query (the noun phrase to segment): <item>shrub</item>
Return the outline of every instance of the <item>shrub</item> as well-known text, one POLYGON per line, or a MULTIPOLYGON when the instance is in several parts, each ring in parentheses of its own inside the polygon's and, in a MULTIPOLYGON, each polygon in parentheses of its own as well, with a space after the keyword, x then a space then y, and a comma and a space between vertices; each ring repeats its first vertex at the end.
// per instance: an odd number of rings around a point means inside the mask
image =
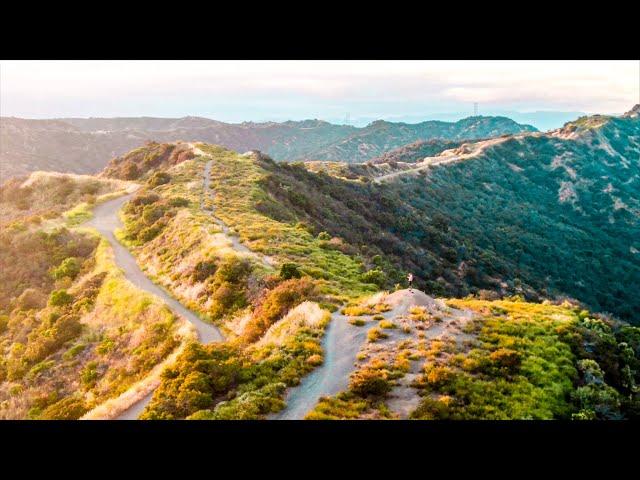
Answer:
POLYGON ((131 212, 131 208, 133 207, 152 204, 160 200, 160 196, 155 193, 151 192, 142 192, 138 194, 131 200, 126 208, 126 212, 131 212))
POLYGON ((450 407, 452 401, 451 397, 443 396, 438 399, 435 399, 428 397, 423 398, 417 409, 411 413, 410 418, 414 419, 435 420, 444 420, 449 419, 451 414, 450 407))
POLYGON ((372 269, 362 274, 361 278, 364 283, 374 284, 379 287, 381 287, 384 285, 386 278, 384 272, 378 269, 372 269))
POLYGON ((169 183, 171 181, 171 177, 168 173, 164 172, 155 172, 149 179, 147 183, 153 188, 157 186, 169 183))
POLYGON ((225 258, 217 270, 215 277, 215 282, 218 283, 228 282, 233 284, 237 284, 245 280, 251 271, 251 263, 247 259, 232 255, 225 258))
POLYGON ((348 306, 343 309, 342 312, 344 315, 351 316, 357 316, 368 315, 372 314, 372 309, 368 306, 348 306))
POLYGON ((62 290, 54 290, 50 295, 49 300, 49 304, 53 306, 64 306, 69 304, 73 302, 73 297, 69 294, 68 294, 66 290, 60 289, 62 290))
POLYGON ((283 263, 281 266, 279 276, 286 280, 293 278, 301 278, 301 273, 297 264, 293 263, 283 263))
POLYGON ((45 294, 38 290, 33 288, 29 288, 24 290, 17 300, 16 303, 17 308, 24 311, 29 310, 35 309, 39 309, 45 306, 47 302, 47 298, 45 294))
POLYGON ((46 420, 77 420, 89 410, 87 406, 81 398, 71 397, 67 397, 48 407, 40 414, 39 418, 46 420))
POLYGON ((60 265, 52 270, 51 274, 54 279, 60 279, 66 277, 73 279, 75 279, 79 273, 81 269, 81 265, 79 259, 74 257, 70 257, 62 261, 60 265))
POLYGON ((80 377, 83 384, 89 387, 94 385, 99 375, 97 370, 98 364, 94 361, 88 363, 82 371, 80 377))
POLYGON ((520 366, 521 362, 521 354, 514 350, 506 348, 500 348, 490 354, 490 358, 499 368, 507 370, 509 373, 513 373, 517 372, 520 366))
POLYGON ((361 326, 365 325, 366 322, 361 318, 360 318, 354 317, 356 318, 350 318, 349 321, 350 324, 356 326, 361 326))
POLYGON ((306 362, 311 365, 313 366, 317 366, 322 364, 323 362, 323 356, 319 354, 314 354, 307 358, 306 362))
POLYGON ((197 282, 203 282, 208 278, 216 273, 217 269, 217 264, 215 260, 203 260, 198 263, 194 268, 192 275, 193 280, 197 282))
POLYGON ((427 373, 426 378, 429 384, 433 387, 437 388, 442 386, 448 383, 455 375, 453 371, 447 367, 443 367, 437 366, 429 369, 427 373))
POLYGON ((383 339, 388 337, 388 335, 381 330, 381 329, 377 327, 372 327, 367 333, 367 338, 369 342, 373 343, 380 339, 383 339))
POLYGON ((315 284, 309 278, 303 278, 299 279, 290 279, 281 283, 268 292, 263 301, 255 310, 252 318, 245 331, 245 336, 248 341, 252 341, 258 338, 276 321, 285 314, 292 308, 305 300, 312 298, 316 292, 315 284))
POLYGON ((135 180, 139 178, 141 173, 138 167, 133 163, 129 163, 124 167, 123 174, 123 178, 126 180, 135 180))
POLYGON ((190 205, 190 201, 188 199, 181 197, 172 197, 168 202, 169 206, 177 208, 181 208, 186 207, 190 205))
POLYGON ((213 302, 211 313, 214 318, 219 318, 247 305, 246 297, 242 289, 230 283, 225 281, 215 290, 212 296, 213 302))
POLYGON ((158 236, 162 230, 164 225, 157 223, 141 230, 137 237, 138 240, 144 243, 148 242, 152 240, 158 236))
POLYGON ((386 320, 384 320, 379 323, 379 327, 383 329, 394 329, 398 327, 391 321, 387 320, 386 320))
POLYGON ((367 395, 380 396, 390 392, 393 387, 388 379, 388 372, 384 369, 374 369, 365 367, 354 373, 351 378, 350 385, 351 391, 362 396, 369 396, 367 395))

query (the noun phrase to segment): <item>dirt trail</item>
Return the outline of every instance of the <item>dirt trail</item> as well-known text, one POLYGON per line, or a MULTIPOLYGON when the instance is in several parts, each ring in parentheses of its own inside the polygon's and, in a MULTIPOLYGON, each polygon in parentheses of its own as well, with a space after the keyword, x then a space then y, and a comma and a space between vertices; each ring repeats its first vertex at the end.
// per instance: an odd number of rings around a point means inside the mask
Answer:
MULTIPOLYGON (((306 376, 298 386, 289 389, 285 399, 287 405, 284 410, 269 416, 268 419, 287 420, 300 420, 315 407, 320 397, 325 396, 331 396, 347 389, 350 375, 357 367, 356 356, 366 339, 368 329, 378 323, 370 321, 364 326, 355 326, 348 323, 348 316, 335 312, 324 336, 322 344, 324 352, 324 363, 306 376)), ((417 289, 401 290, 388 295, 383 302, 388 303, 393 309, 381 314, 386 319, 392 319, 399 316, 408 314, 410 308, 416 305, 437 308, 440 304, 432 298, 417 289)), ((433 335, 442 334, 445 325, 434 327, 433 335)))
POLYGON ((324 354, 324 360, 323 364, 304 377, 301 384, 288 390, 285 400, 287 405, 284 410, 269 416, 268 419, 285 420, 294 420, 303 419, 307 412, 313 409, 321 396, 333 395, 347 388, 350 374, 353 370, 355 358, 360 346, 366 338, 366 329, 349 324, 345 315, 334 313, 324 336, 322 343, 324 354))
MULTIPOLYGON (((442 300, 436 300, 419 291, 413 295, 427 300, 415 305, 423 306, 433 315, 441 316, 441 321, 433 324, 428 328, 421 331, 424 335, 420 340, 429 342, 447 337, 457 342, 463 341, 472 338, 462 331, 462 327, 473 318, 473 313, 469 311, 459 310, 447 307, 442 300)), ((413 410, 418 407, 421 399, 417 390, 410 385, 421 375, 425 359, 421 359, 410 360, 409 371, 402 377, 397 380, 396 385, 388 395, 385 402, 388 408, 401 419, 407 419, 413 410)), ((404 333, 401 328, 385 330, 388 335, 387 339, 380 340, 375 347, 379 351, 398 352, 398 344, 403 341, 410 340, 415 342, 416 338, 414 333, 404 333)), ((401 325, 407 323, 407 316, 410 306, 403 313, 399 313, 393 317, 395 323, 401 325)))
POLYGON ((396 178, 400 176, 414 174, 421 171, 429 169, 434 166, 447 164, 470 159, 478 156, 488 147, 501 143, 507 140, 506 136, 482 141, 469 145, 465 145, 456 149, 446 150, 437 156, 429 157, 425 157, 421 162, 417 163, 415 167, 379 176, 373 178, 373 182, 378 183, 396 178))
MULTIPOLYGON (((115 262, 130 282, 137 287, 162 299, 169 308, 177 315, 191 323, 196 330, 199 340, 204 343, 223 341, 224 337, 216 327, 200 319, 197 314, 185 307, 162 288, 151 281, 141 270, 132 254, 115 238, 114 230, 123 227, 118 215, 121 208, 134 194, 129 194, 101 204, 95 208, 93 218, 83 225, 95 228, 109 243, 113 249, 115 262)), ((124 398, 135 398, 135 402, 120 414, 116 419, 136 419, 139 414, 149 402, 154 388, 157 386, 157 382, 147 382, 148 386, 143 389, 137 384, 120 396, 124 398), (130 395, 134 389, 136 394, 130 395), (147 394, 140 399, 142 393, 147 394)))
MULTIPOLYGON (((212 219, 222 230, 223 233, 228 240, 235 251, 244 255, 255 258, 266 267, 273 268, 276 264, 275 260, 269 256, 263 255, 253 251, 240 242, 239 238, 231 232, 229 228, 223 221, 216 217, 213 208, 207 208, 205 201, 207 196, 215 197, 215 192, 211 186, 210 172, 213 160, 209 160, 205 165, 203 177, 203 194, 201 198, 200 206, 202 211, 209 211, 212 219)), ((205 156, 209 156, 197 147, 193 147, 193 151, 199 155, 205 156)))

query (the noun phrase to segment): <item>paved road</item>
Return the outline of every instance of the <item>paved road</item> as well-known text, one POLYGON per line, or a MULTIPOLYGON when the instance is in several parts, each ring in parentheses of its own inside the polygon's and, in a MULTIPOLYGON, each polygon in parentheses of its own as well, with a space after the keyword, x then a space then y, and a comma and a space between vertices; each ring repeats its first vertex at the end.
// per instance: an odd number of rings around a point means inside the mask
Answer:
MULTIPOLYGON (((122 270, 126 278, 137 287, 162 299, 173 312, 193 324, 198 334, 199 340, 203 343, 209 343, 223 341, 224 337, 215 326, 205 322, 198 317, 196 313, 186 308, 178 301, 149 279, 138 266, 134 257, 126 248, 119 243, 114 234, 114 230, 123 226, 117 214, 121 208, 134 194, 129 194, 104 203, 97 206, 94 211, 94 217, 84 224, 94 228, 105 237, 113 249, 115 262, 122 270)), ((136 419, 151 399, 152 394, 149 394, 133 405, 116 419, 136 419)))

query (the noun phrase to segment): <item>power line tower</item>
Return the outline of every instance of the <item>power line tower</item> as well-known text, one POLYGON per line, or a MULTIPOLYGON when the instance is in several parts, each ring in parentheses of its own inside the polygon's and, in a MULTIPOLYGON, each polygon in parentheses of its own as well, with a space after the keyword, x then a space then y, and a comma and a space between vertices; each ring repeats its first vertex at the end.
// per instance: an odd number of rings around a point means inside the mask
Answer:
POLYGON ((478 103, 476 103, 478 102, 474 103, 474 116, 478 116, 478 103))
POLYGON ((350 113, 347 112, 346 114, 345 121, 345 125, 350 125, 350 113))

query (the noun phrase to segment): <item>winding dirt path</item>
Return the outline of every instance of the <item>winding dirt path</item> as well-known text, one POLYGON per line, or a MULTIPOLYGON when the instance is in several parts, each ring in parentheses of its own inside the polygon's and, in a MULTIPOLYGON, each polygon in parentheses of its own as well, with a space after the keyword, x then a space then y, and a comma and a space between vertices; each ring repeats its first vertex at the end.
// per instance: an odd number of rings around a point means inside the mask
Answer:
MULTIPOLYGON (((486 140, 482 140, 471 144, 466 144, 456 149, 446 150, 438 155, 431 157, 426 157, 420 162, 416 164, 414 168, 410 168, 379 176, 373 178, 372 182, 379 183, 393 179, 401 176, 414 174, 418 172, 430 169, 432 167, 470 159, 479 156, 483 151, 489 147, 502 143, 508 139, 508 137, 499 137, 486 140)), ((515 137, 518 139, 521 135, 515 137)))
POLYGON ((211 186, 210 173, 213 160, 209 160, 205 165, 203 177, 203 194, 201 198, 200 206, 202 211, 209 211, 212 219, 221 229, 225 236, 231 243, 233 250, 244 255, 255 258, 264 265, 268 267, 274 267, 277 263, 270 257, 254 252, 245 245, 241 243, 238 237, 232 234, 228 226, 223 221, 216 217, 213 208, 207 208, 205 204, 205 199, 207 195, 214 197, 215 193, 211 186))
MULTIPOLYGON (((334 395, 346 389, 349 383, 349 377, 356 367, 356 356, 366 339, 368 329, 375 324, 371 322, 364 326, 355 326, 348 323, 348 317, 339 313, 334 313, 325 333, 322 344, 324 352, 324 363, 305 377, 298 386, 289 389, 285 399, 287 406, 281 411, 268 417, 269 419, 286 420, 297 420, 304 419, 305 415, 315 407, 320 397, 334 395)), ((382 314, 385 320, 406 312, 413 305, 411 295, 406 296, 391 310, 382 314)))
MULTIPOLYGON (((354 326, 347 322, 349 317, 335 312, 325 334, 322 343, 324 354, 324 363, 306 376, 299 385, 288 390, 285 400, 287 405, 283 410, 267 418, 278 420, 300 420, 315 407, 321 396, 334 396, 348 388, 351 373, 358 367, 356 356, 365 343, 369 329, 379 323, 375 321, 369 321, 363 326, 354 326)), ((406 315, 413 306, 426 306, 432 308, 442 308, 441 303, 417 289, 396 291, 387 296, 384 302, 389 304, 393 309, 381 314, 387 320, 406 315)), ((392 409, 407 410, 415 403, 415 399, 409 397, 418 396, 408 384, 401 383, 391 396, 392 409), (406 388, 407 392, 401 391, 406 388)), ((449 330, 449 320, 442 323, 425 332, 430 339, 439 337, 449 330)), ((452 312, 451 319, 471 316, 470 312, 452 312)), ((403 337, 402 332, 396 331, 397 336, 403 337)), ((398 340, 390 337, 391 342, 398 340)), ((418 368, 412 374, 417 375, 418 368)))
MULTIPOLYGON (((141 270, 132 254, 115 238, 114 230, 123 227, 118 215, 122 205, 132 198, 133 194, 129 194, 96 206, 93 218, 83 225, 96 229, 109 243, 113 249, 115 262, 130 282, 137 287, 162 299, 169 308, 177 315, 191 323, 195 329, 200 341, 205 344, 224 340, 223 336, 217 327, 201 320, 196 313, 185 307, 162 288, 151 281, 141 270)), ((138 398, 135 402, 114 419, 136 419, 150 401, 157 382, 146 387, 144 392, 138 384, 120 396, 138 398), (139 393, 146 393, 141 399, 139 393), (134 396, 130 391, 138 394, 134 396)))

